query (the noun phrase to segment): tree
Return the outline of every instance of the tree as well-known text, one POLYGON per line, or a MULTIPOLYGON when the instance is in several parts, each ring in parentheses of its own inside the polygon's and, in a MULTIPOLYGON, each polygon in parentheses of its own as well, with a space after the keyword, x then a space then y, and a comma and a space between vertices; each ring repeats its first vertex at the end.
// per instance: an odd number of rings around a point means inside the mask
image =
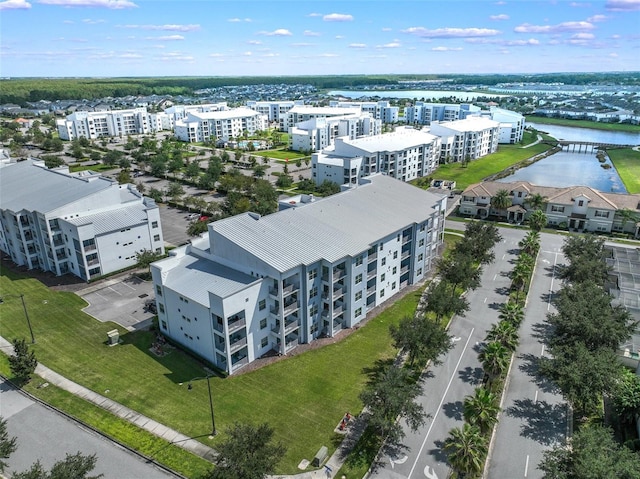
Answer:
POLYGON ((598 284, 603 284, 608 275, 608 268, 605 261, 604 238, 598 237, 594 235, 578 235, 565 238, 562 249, 569 262, 569 265, 560 269, 559 276, 567 281, 572 282, 594 281, 598 284))
POLYGON ((422 406, 414 401, 422 392, 420 383, 411 379, 409 371, 394 364, 386 366, 369 381, 361 393, 360 398, 369 414, 369 425, 381 438, 387 448, 397 448, 405 434, 402 425, 397 421, 398 417, 403 417, 411 430, 415 432, 425 421, 425 413, 422 406))
POLYGON ((149 250, 145 249, 135 254, 138 267, 147 269, 147 274, 151 275, 150 274, 150 265, 154 262, 162 258, 163 254, 149 250))
POLYGON ((290 175, 286 174, 283 174, 279 175, 276 181, 276 186, 280 188, 290 188, 293 183, 293 179, 290 175))
POLYGON ((13 340, 14 355, 9 356, 10 369, 15 378, 21 381, 26 382, 30 381, 31 377, 37 366, 37 360, 34 351, 30 350, 25 339, 23 338, 17 338, 13 340))
POLYGON ((408 354, 409 365, 412 367, 416 359, 422 359, 436 363, 441 355, 446 353, 452 346, 451 338, 443 328, 435 322, 426 318, 415 315, 413 316, 404 316, 399 322, 398 326, 390 325, 390 334, 394 342, 394 346, 408 354))
POLYGON ((190 223, 186 231, 189 236, 197 236, 208 231, 208 222, 206 221, 197 220, 190 223))
POLYGON ((482 434, 486 434, 497 422, 497 416, 500 410, 498 403, 497 396, 484 387, 480 387, 475 390, 474 396, 468 396, 464 399, 463 408, 465 421, 473 426, 477 426, 482 434))
POLYGON ((263 178, 266 174, 266 167, 263 165, 255 165, 253 168, 253 176, 257 178, 263 178))
POLYGON ((174 181, 168 185, 166 192, 166 196, 170 198, 175 202, 179 200, 181 196, 185 194, 185 191, 183 187, 180 183, 174 181))
POLYGON ((119 163, 119 162, 123 157, 124 159, 124 153, 120 151, 116 150, 109 150, 103 157, 103 163, 106 165, 110 166, 114 166, 119 163))
POLYGON ((151 162, 150 167, 150 171, 151 175, 159 178, 164 176, 167 167, 165 162, 161 156, 157 155, 151 162))
POLYGON ((203 479, 263 479, 274 473, 277 465, 286 452, 285 446, 281 442, 273 443, 274 430, 266 423, 256 426, 249 424, 236 423, 226 431, 226 439, 215 447, 218 453, 215 462, 215 468, 203 477, 203 479))
POLYGON ((512 286, 517 290, 516 299, 519 300, 519 293, 523 290, 530 279, 535 265, 535 258, 528 254, 523 252, 521 252, 517 259, 514 267, 510 273, 510 277, 512 281, 512 286))
POLYGON ((457 295, 457 288, 459 287, 463 290, 475 290, 480 284, 482 269, 475 264, 471 256, 454 251, 450 254, 438 260, 436 267, 440 275, 445 281, 451 285, 451 294, 452 298, 457 295))
POLYGON ((517 348, 519 337, 517 327, 508 321, 502 320, 497 323, 492 325, 491 329, 487 333, 485 340, 488 342, 498 342, 504 346, 508 350, 512 352, 517 348))
POLYGON ((88 474, 94 469, 97 459, 95 454, 89 455, 84 455, 79 452, 75 454, 67 454, 64 460, 56 462, 48 473, 44 469, 39 461, 33 464, 29 470, 19 473, 14 473, 11 479, 98 479, 104 476, 102 474, 89 476, 88 474))
POLYGON ((522 307, 518 302, 509 301, 500 305, 499 314, 499 318, 512 324, 517 328, 520 325, 524 318, 524 312, 522 307))
POLYGON ((528 222, 529 220, 529 225, 532 231, 539 232, 547 225, 548 219, 546 215, 543 211, 538 209, 533 212, 529 217, 528 222))
POLYGON ((9 438, 6 420, 0 416, 0 474, 4 473, 7 463, 4 461, 9 458, 11 454, 15 451, 17 447, 16 442, 17 441, 16 437, 9 438))
POLYGON ((162 202, 163 198, 163 196, 162 191, 154 187, 153 187, 149 190, 148 195, 148 197, 152 198, 155 202, 160 203, 162 202))
POLYGON ((117 178, 117 180, 119 184, 126 184, 131 183, 131 178, 130 171, 127 169, 123 169, 118 173, 117 178))
POLYGON ((623 231, 628 223, 633 222, 631 223, 636 223, 640 220, 640 216, 634 211, 627 208, 623 208, 616 211, 614 216, 621 220, 621 227, 623 231))
POLYGON ((540 247, 540 236, 539 232, 535 231, 529 231, 527 234, 518 244, 522 251, 534 257, 538 252, 540 247))
POLYGON ((483 470, 487 449, 487 444, 486 440, 482 435, 478 427, 465 423, 462 428, 455 428, 450 431, 448 436, 444 443, 444 449, 448 454, 448 460, 451 466, 461 479, 468 475, 474 476, 479 474, 483 470))
POLYGON ((588 426, 584 426, 574 432, 568 446, 558 445, 543 453, 543 458, 538 468, 543 471, 545 479, 600 479, 604 478, 635 479, 640 479, 640 455, 621 445, 616 442, 610 429, 600 425, 594 424, 588 426))
POLYGON ((187 162, 187 163, 184 174, 186 178, 193 180, 194 178, 198 178, 200 174, 200 169, 199 164, 197 160, 193 160, 195 161, 187 162))
POLYGON ((494 341, 486 344, 486 345, 480 353, 479 358, 488 377, 490 384, 505 372, 509 365, 510 357, 510 353, 500 342, 494 341))
POLYGON ((59 156, 53 155, 44 155, 40 158, 45 161, 44 162, 46 167, 49 168, 56 168, 61 166, 65 164, 64 160, 59 156))
POLYGON ((436 317, 436 322, 439 323, 443 317, 456 314, 458 315, 462 315, 469 310, 469 305, 467 300, 463 297, 456 295, 452 298, 448 291, 448 284, 444 281, 440 281, 436 286, 430 289, 425 310, 434 313, 436 317))
POLYGON ((499 189, 491 199, 490 203, 493 208, 498 211, 498 216, 506 216, 506 209, 512 205, 512 200, 509 191, 505 189, 499 189))
POLYGON ((456 246, 456 252, 471 256, 473 260, 481 264, 491 264, 494 260, 493 247, 502 240, 501 236, 498 229, 494 224, 476 221, 472 221, 466 224, 464 237, 456 246))
POLYGON ((531 209, 536 210, 542 210, 545 203, 548 199, 539 193, 535 193, 526 197, 525 203, 530 206, 531 209))
POLYGON ((637 415, 640 415, 640 377, 630 370, 623 367, 620 375, 613 390, 612 397, 615 408, 622 421, 628 424, 632 425, 637 415))

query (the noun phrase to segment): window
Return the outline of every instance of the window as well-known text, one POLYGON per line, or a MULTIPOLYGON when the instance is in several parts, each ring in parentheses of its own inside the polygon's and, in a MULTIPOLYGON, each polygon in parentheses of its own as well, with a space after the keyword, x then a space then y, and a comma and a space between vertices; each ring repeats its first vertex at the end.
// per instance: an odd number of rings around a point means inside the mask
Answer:
POLYGON ((397 272, 397 268, 395 265, 392 270, 392 274, 394 274, 394 276, 397 272))
POLYGON ((380 280, 382 283, 385 279, 385 273, 382 273, 380 279, 380 280))
POLYGON ((362 314, 362 307, 360 307, 355 310, 355 316, 356 318, 361 316, 362 314))
POLYGON ((162 296, 162 290, 160 285, 156 285, 156 294, 160 296, 162 296))
POLYGON ((397 240, 399 243, 401 235, 399 234, 397 234, 397 240))
POLYGON ((584 205, 584 201, 583 200, 579 200, 578 202, 578 206, 581 207, 584 205))
POLYGON ((163 304, 162 303, 158 303, 158 308, 161 313, 165 313, 165 309, 163 304))
POLYGON ((564 212, 565 208, 566 207, 562 206, 552 205, 551 207, 551 211, 554 212, 564 212))
POLYGON ((152 240, 156 241, 159 241, 160 240, 160 236, 161 235, 157 234, 155 236, 154 234, 154 239, 152 240))
POLYGON ((381 266, 385 266, 386 264, 386 257, 383 257, 381 261, 381 266))
POLYGON ((357 257, 355 262, 355 266, 359 266, 362 265, 363 261, 363 255, 361 255, 357 257))
POLYGON ((318 305, 316 304, 309 308, 309 316, 312 317, 318 313, 318 305))
POLYGON ((263 339, 262 337, 261 343, 261 347, 263 347, 263 348, 267 346, 268 342, 268 337, 264 337, 263 339))
POLYGON ((423 255, 422 253, 418 255, 418 262, 419 262, 423 260, 423 255))
POLYGON ((167 325, 166 321, 162 321, 161 323, 162 329, 166 330, 167 329, 167 325))
POLYGON ((358 284, 362 282, 362 277, 363 279, 362 273, 361 273, 357 275, 355 279, 355 284, 358 284))
POLYGON ((263 299, 259 301, 259 310, 261 311, 265 309, 266 307, 266 301, 267 300, 263 299))
POLYGON ((264 318, 260 320, 260 329, 265 329, 267 326, 267 320, 268 319, 264 318))
POLYGON ((425 242, 424 238, 423 238, 419 240, 419 244, 418 246, 420 247, 424 246, 424 242, 425 242))
POLYGON ((608 211, 604 211, 596 210, 595 213, 595 217, 600 217, 607 218, 609 217, 609 213, 608 211))
POLYGON ((395 251, 394 250, 393 259, 397 259, 398 255, 398 253, 399 252, 395 251))
POLYGON ((417 276, 420 276, 422 273, 422 268, 419 268, 417 271, 417 276))
POLYGON ((152 224, 152 228, 158 228, 158 221, 153 221, 152 224))
POLYGON ((310 291, 309 298, 315 298, 318 294, 318 287, 313 287, 310 291))
POLYGON ((393 282, 391 288, 393 290, 397 289, 396 288, 396 282, 393 282))
POLYGON ((381 291, 380 289, 379 296, 380 298, 384 297, 385 293, 385 291, 383 288, 381 291))
POLYGON ((356 291, 355 297, 355 301, 358 301, 362 299, 362 291, 358 291, 357 293, 356 291))
POLYGON ((421 224, 420 227, 419 231, 422 232, 426 231, 425 230, 425 224, 421 224))
POLYGON ((308 272, 308 279, 311 280, 315 279, 317 276, 317 269, 313 269, 308 272))

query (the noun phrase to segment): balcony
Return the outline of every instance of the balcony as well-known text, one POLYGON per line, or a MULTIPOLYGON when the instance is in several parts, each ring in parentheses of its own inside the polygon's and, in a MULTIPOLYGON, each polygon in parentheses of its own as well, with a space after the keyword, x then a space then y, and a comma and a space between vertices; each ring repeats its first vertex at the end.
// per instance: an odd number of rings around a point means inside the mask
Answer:
POLYGON ((90 261, 87 261, 87 266, 91 266, 99 264, 99 259, 94 259, 90 261))
POLYGON ((296 318, 290 321, 285 322, 285 331, 284 329, 285 334, 288 334, 298 329, 300 325, 300 324, 297 317, 296 318))
POLYGON ((406 273, 409 272, 409 266, 407 266, 409 265, 405 266, 400 269, 400 273, 401 275, 406 273))
POLYGON ((334 319, 333 323, 333 327, 332 330, 334 334, 343 329, 343 324, 341 318, 339 319, 334 319))
POLYGON ((227 331, 228 329, 228 334, 231 334, 236 331, 246 326, 246 320, 243 318, 238 318, 232 321, 231 318, 229 321, 227 331))
POLYGON ((230 352, 233 353, 237 351, 243 347, 247 345, 247 340, 246 336, 242 336, 244 337, 237 338, 234 342, 230 337, 230 352))
POLYGON ((338 287, 333 289, 332 300, 336 301, 334 300, 341 298, 346 292, 346 288, 342 287, 338 287))
POLYGON ((411 255, 411 253, 410 249, 407 250, 402 252, 401 257, 402 261, 403 260, 407 258, 411 255))
POLYGON ((408 244, 411 240, 411 235, 407 235, 402 237, 402 245, 404 245, 408 244))
POLYGON ((239 359, 232 363, 231 368, 231 372, 234 372, 245 366, 249 363, 248 358, 246 356, 240 359, 239 359))
POLYGON ((216 350, 222 352, 223 354, 226 350, 226 343, 223 341, 214 341, 214 345, 216 350))
POLYGON ((285 352, 287 352, 293 349, 298 346, 299 342, 298 339, 294 339, 285 343, 285 352))
POLYGON ((372 270, 367 272, 367 280, 369 280, 377 276, 377 270, 375 269, 372 270))
POLYGON ((299 309, 299 301, 295 300, 289 303, 285 303, 284 308, 284 316, 287 316, 295 312, 299 309))
POLYGON ((339 305, 339 306, 334 307, 332 316, 334 319, 338 316, 342 314, 344 311, 343 305, 339 305))
POLYGON ((339 280, 344 277, 345 277, 346 273, 347 272, 343 269, 337 268, 338 269, 334 270, 332 277, 334 282, 339 280))
POLYGON ((95 244, 95 243, 93 244, 84 246, 85 253, 86 252, 88 252, 96 250, 97 248, 95 244))

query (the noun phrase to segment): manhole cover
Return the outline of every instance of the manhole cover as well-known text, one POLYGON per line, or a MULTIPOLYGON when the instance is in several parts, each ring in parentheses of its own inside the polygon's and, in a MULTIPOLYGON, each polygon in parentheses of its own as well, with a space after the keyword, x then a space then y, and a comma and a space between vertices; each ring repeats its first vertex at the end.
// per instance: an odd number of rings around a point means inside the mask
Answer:
POLYGON ((147 294, 142 294, 138 296, 140 298, 144 298, 150 296, 147 294))

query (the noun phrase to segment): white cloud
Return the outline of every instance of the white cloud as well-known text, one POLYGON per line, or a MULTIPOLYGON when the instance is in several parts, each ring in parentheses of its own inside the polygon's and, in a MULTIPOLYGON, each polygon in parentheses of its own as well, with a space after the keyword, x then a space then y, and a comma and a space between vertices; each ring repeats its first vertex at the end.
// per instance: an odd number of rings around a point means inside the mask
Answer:
POLYGON ((93 25, 98 24, 105 23, 105 20, 99 19, 100 20, 84 19, 81 21, 86 24, 93 25))
POLYGON ((185 39, 184 35, 180 35, 176 34, 177 35, 167 35, 155 37, 147 37, 146 40, 163 41, 181 41, 185 39))
POLYGON ((195 57, 179 52, 167 52, 160 54, 162 55, 158 58, 162 61, 176 61, 193 62, 195 57))
POLYGON ((135 59, 144 58, 143 55, 137 53, 133 53, 129 52, 130 53, 124 53, 119 56, 120 58, 127 59, 135 59))
POLYGON ((568 6, 576 8, 586 7, 590 7, 591 6, 589 3, 573 2, 572 2, 568 4, 570 5, 568 6))
POLYGON ((346 38, 342 35, 337 35, 336 34, 335 39, 341 40, 339 39, 343 39, 346 38))
POLYGON ((353 21, 354 19, 353 15, 348 14, 330 13, 332 14, 324 15, 323 17, 323 21, 332 22, 344 22, 353 21))
POLYGON ((261 41, 257 40, 248 40, 247 43, 251 45, 261 45, 262 43, 261 41))
POLYGON ((251 56, 254 54, 250 51, 247 51, 242 54, 244 56, 251 56))
POLYGON ((640 10, 640 0, 608 0, 605 6, 606 10, 617 11, 633 11, 640 10))
POLYGON ((298 42, 294 43, 289 44, 294 47, 306 47, 315 46, 315 44, 306 42, 298 42))
POLYGON ((311 17, 321 17, 324 15, 320 13, 311 13, 306 16, 311 17))
POLYGON ((350 48, 366 48, 367 46, 366 44, 362 43, 352 43, 347 46, 350 48))
POLYGON ((520 33, 535 33, 550 34, 567 32, 591 30, 595 28, 593 24, 585 21, 574 21, 572 22, 565 22, 555 25, 531 25, 526 23, 515 27, 514 31, 520 33))
POLYGON ((329 58, 338 57, 338 55, 334 53, 323 53, 317 56, 321 57, 325 57, 329 58))
POLYGON ((460 51, 464 49, 460 47, 448 47, 440 46, 438 47, 434 47, 431 49, 432 51, 443 52, 456 51, 460 51))
POLYGON ((510 18, 508 15, 504 14, 500 14, 498 15, 492 15, 489 17, 491 20, 498 21, 508 20, 510 18))
POLYGON ((128 0, 38 0, 38 3, 43 4, 70 7, 96 7, 112 9, 119 9, 136 8, 139 6, 128 0))
POLYGON ((160 25, 146 24, 142 25, 132 24, 122 25, 123 28, 134 29, 138 29, 156 31, 166 31, 187 32, 196 31, 200 29, 200 24, 168 24, 160 25))
POLYGON ((501 33, 499 30, 483 28, 451 28, 427 29, 423 27, 411 27, 402 31, 402 32, 416 35, 421 37, 432 38, 464 38, 479 37, 494 36, 501 33))
POLYGON ((618 56, 618 54, 616 53, 610 53, 609 56, 613 58, 617 58, 618 56))
POLYGON ((31 3, 24 0, 8 0, 0 2, 0 10, 23 9, 29 9, 32 7, 31 3))
POLYGON ((381 30, 385 32, 393 31, 392 30, 392 28, 388 27, 383 27, 381 30))
POLYGON ((277 29, 271 32, 267 31, 263 31, 258 33, 259 34, 269 36, 291 36, 293 35, 289 30, 285 29, 277 29))
POLYGON ((253 19, 249 18, 243 18, 245 19, 237 18, 231 18, 226 21, 234 23, 244 22, 251 23, 253 19))
POLYGON ((377 45, 376 48, 397 48, 401 47, 401 44, 399 42, 395 41, 393 42, 392 42, 380 45, 377 45))
POLYGON ((221 58, 219 57, 224 57, 225 55, 226 54, 218 53, 212 53, 208 55, 210 56, 208 57, 221 58))
POLYGON ((509 46, 525 46, 538 45, 540 44, 539 40, 532 38, 525 40, 509 40, 490 38, 470 38, 465 40, 466 43, 477 44, 491 44, 509 46))
POLYGON ((305 30, 303 33, 304 36, 308 36, 317 37, 322 35, 318 32, 316 32, 309 30, 305 30))
POLYGON ((594 39, 595 37, 593 34, 589 33, 576 33, 578 34, 574 34, 571 38, 574 39, 587 40, 594 39))
POLYGON ((598 22, 605 21, 608 17, 605 15, 595 15, 588 18, 587 17, 587 22, 593 23, 598 22))

